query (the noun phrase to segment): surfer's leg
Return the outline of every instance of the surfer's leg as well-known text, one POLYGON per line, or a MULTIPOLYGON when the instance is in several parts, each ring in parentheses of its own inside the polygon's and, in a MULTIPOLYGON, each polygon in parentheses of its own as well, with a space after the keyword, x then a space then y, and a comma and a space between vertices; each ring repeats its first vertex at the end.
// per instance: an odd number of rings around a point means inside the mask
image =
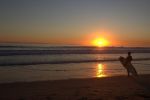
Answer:
POLYGON ((132 72, 133 75, 138 76, 138 74, 134 66, 130 63, 131 64, 132 72))
POLYGON ((138 74, 135 68, 133 66, 136 76, 138 76, 138 74))

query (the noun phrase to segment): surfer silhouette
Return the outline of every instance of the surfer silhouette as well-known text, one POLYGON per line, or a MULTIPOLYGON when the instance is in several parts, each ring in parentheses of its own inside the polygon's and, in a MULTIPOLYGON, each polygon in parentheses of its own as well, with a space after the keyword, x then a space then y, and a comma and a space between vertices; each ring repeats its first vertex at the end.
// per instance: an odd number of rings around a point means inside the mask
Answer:
POLYGON ((122 57, 119 57, 119 60, 123 66, 124 67, 126 68, 128 75, 129 76, 130 76, 130 72, 133 76, 138 76, 136 69, 134 67, 131 62, 132 60, 131 52, 128 52, 128 56, 126 58, 122 57))
POLYGON ((127 70, 128 76, 130 76, 129 67, 129 66, 131 63, 132 59, 131 52, 128 52, 128 56, 126 57, 125 64, 127 66, 127 70))
POLYGON ((131 63, 132 59, 131 52, 128 52, 128 56, 126 58, 126 64, 131 63))

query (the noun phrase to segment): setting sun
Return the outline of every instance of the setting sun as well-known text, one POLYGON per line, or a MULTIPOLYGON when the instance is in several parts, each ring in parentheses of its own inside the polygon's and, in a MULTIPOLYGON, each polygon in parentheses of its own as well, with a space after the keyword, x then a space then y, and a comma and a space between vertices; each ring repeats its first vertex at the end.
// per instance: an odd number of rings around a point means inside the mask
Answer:
POLYGON ((104 46, 108 46, 109 44, 108 40, 107 40, 103 38, 97 38, 93 40, 92 43, 94 46, 103 47, 104 46))

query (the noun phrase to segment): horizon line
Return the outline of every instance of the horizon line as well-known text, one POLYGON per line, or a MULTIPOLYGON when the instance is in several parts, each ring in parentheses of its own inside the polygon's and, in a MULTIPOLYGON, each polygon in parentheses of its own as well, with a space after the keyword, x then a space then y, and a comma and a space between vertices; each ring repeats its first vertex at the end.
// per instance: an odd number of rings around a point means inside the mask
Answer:
POLYGON ((128 48, 132 47, 136 48, 140 47, 138 48, 145 48, 143 47, 150 48, 150 46, 107 46, 97 47, 99 46, 86 45, 72 44, 57 44, 43 43, 33 43, 27 42, 29 43, 25 42, 27 43, 19 42, 0 42, 0 46, 23 46, 27 45, 36 46, 41 45, 45 46, 43 45, 48 46, 54 46, 58 47, 56 46, 65 47, 69 46, 80 47, 93 47, 102 48, 107 47, 105 48, 110 47, 115 47, 128 48))

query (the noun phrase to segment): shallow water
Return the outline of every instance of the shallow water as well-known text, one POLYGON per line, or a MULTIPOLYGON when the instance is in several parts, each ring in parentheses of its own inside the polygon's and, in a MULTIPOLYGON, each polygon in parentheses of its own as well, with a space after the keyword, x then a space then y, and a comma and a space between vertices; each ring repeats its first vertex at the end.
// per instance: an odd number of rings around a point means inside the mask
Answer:
MULTIPOLYGON (((2 83, 7 82, 26 81, 33 81, 50 80, 58 80, 62 79, 79 78, 84 78, 99 77, 99 78, 103 77, 107 77, 119 75, 126 75, 126 71, 119 62, 104 62, 100 63, 78 63, 60 64, 47 64, 35 65, 17 66, 10 66, 0 67, 0 82, 2 83)), ((149 65, 142 65, 143 63, 145 64, 149 64, 150 62, 150 61, 142 61, 138 62, 134 61, 133 63, 142 63, 141 65, 139 64, 134 64, 135 67, 138 72, 138 74, 150 74, 150 69, 149 65)))
MULTIPOLYGON (((96 53, 90 54, 47 54, 43 53, 44 51, 40 54, 29 54, 25 55, 20 53, 16 53, 17 55, 0 55, 0 83, 10 82, 23 81, 32 81, 51 80, 69 79, 72 78, 84 78, 99 77, 99 78, 103 77, 107 77, 119 75, 126 75, 126 70, 122 66, 118 60, 118 56, 122 56, 126 57, 126 54, 124 54, 124 50, 129 50, 129 48, 119 48, 119 50, 123 50, 122 53, 104 53, 94 54, 96 53)), ((146 53, 145 52, 141 53, 133 53, 132 55, 134 60, 138 60, 139 61, 134 61, 132 62, 135 67, 137 70, 138 74, 150 74, 150 53, 146 53)), ((4 48, 0 48, 0 54, 5 51, 5 50, 10 52, 13 50, 17 50, 38 49, 42 50, 43 48, 39 48, 23 47, 25 48, 15 47, 2 47, 4 48)), ((44 48, 44 49, 48 50, 61 49, 69 51, 67 50, 78 49, 83 50, 92 49, 90 48, 76 48, 72 47, 66 48, 60 48, 56 47, 58 48, 44 48)), ((135 50, 135 52, 138 51, 134 48, 130 48, 130 50, 135 50)), ((118 50, 118 48, 113 48, 113 50, 118 50)), ((146 48, 147 51, 149 51, 149 48, 146 48)), ((104 51, 106 50, 100 49, 98 49, 104 51)), ((140 49, 137 50, 141 50, 141 47, 140 49)))

